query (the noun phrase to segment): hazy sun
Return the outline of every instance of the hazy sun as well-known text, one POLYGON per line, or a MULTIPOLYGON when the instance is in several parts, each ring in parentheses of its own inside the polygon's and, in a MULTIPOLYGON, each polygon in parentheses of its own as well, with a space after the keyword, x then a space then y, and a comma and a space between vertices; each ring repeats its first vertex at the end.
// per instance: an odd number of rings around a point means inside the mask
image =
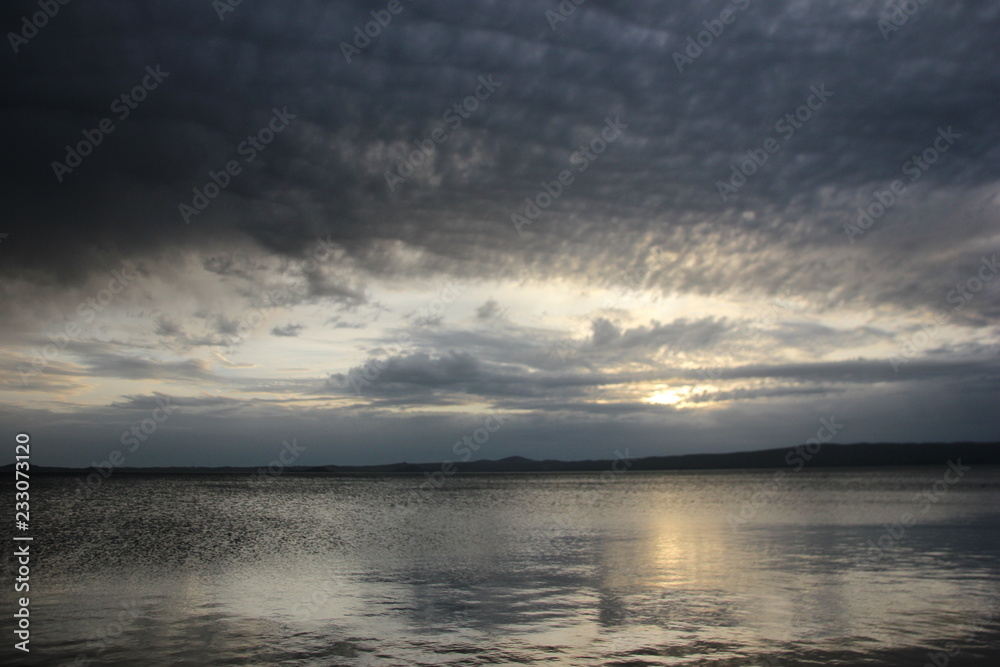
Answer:
POLYGON ((705 385, 700 385, 681 387, 672 387, 665 385, 653 387, 653 393, 643 400, 647 403, 672 406, 685 409, 708 408, 713 407, 711 402, 692 400, 699 392, 710 391, 716 388, 705 385))
POLYGON ((655 393, 646 400, 651 403, 666 405, 676 405, 683 404, 690 391, 684 391, 676 389, 668 389, 655 393))

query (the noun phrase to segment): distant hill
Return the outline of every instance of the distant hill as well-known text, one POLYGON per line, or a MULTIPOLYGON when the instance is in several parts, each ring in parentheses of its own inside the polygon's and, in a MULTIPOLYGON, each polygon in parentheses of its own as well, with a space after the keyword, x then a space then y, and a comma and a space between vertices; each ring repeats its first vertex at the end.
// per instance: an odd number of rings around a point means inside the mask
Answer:
MULTIPOLYGON (((1000 442, 986 443, 961 442, 912 444, 892 443, 825 444, 813 456, 805 452, 801 460, 807 468, 938 466, 960 459, 964 465, 1000 465, 1000 442)), ((799 454, 793 447, 743 452, 645 457, 617 463, 616 469, 636 471, 746 469, 778 469, 800 466, 799 454)), ((535 460, 515 456, 497 460, 481 460, 453 463, 449 469, 461 473, 570 472, 599 472, 612 469, 615 460, 585 460, 581 461, 535 460)), ((288 466, 281 471, 286 474, 417 474, 442 470, 444 463, 439 461, 426 463, 401 463, 358 466, 288 466)), ((242 467, 176 467, 123 467, 115 470, 115 474, 253 474, 262 466, 242 467)), ((44 467, 32 465, 30 472, 36 474, 88 474, 93 468, 44 467)), ((12 471, 14 463, 1 467, 5 471, 12 471)))

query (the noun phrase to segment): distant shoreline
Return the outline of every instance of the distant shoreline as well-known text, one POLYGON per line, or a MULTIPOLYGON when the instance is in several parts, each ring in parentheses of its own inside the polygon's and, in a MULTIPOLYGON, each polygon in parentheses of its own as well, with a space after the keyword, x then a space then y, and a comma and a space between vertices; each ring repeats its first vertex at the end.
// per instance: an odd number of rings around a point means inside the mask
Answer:
MULTIPOLYGON (((447 465, 449 475, 467 473, 531 473, 629 471, 668 471, 847 468, 910 467, 943 466, 960 458, 964 465, 1000 465, 1000 442, 984 443, 960 442, 911 444, 891 443, 826 444, 811 453, 802 445, 785 448, 739 452, 642 457, 624 461, 620 459, 568 461, 556 460, 534 460, 517 456, 496 460, 454 461, 419 463, 404 462, 380 465, 339 466, 284 466, 281 474, 360 475, 407 475, 440 472, 447 465)), ((121 467, 113 469, 116 474, 256 474, 263 466, 197 466, 121 467)), ((31 472, 37 475, 86 474, 97 469, 32 465, 31 472)), ((1 466, 5 470, 13 470, 14 463, 1 466)))

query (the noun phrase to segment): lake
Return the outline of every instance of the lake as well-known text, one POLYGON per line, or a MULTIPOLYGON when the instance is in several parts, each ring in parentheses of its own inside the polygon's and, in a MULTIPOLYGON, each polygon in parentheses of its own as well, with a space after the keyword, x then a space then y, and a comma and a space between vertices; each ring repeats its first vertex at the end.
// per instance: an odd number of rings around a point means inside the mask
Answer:
MULTIPOLYGON (((1000 468, 941 468, 803 470, 775 480, 773 470, 656 473, 456 475, 422 492, 419 476, 374 476, 112 475, 87 498, 73 475, 32 478, 31 654, 13 652, 10 632, 0 655, 11 665, 631 665, 917 665, 997 665, 1000 657, 1000 468)), ((11 549, 6 549, 5 578, 11 581, 11 549)), ((7 585, 4 609, 12 609, 15 596, 7 585)))

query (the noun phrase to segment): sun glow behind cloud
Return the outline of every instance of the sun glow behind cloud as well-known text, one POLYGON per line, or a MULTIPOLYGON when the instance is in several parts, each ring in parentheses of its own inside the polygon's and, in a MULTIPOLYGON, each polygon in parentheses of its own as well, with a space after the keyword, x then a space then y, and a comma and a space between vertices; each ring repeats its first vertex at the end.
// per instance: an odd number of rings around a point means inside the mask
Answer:
POLYGON ((706 407, 705 405, 701 405, 690 403, 687 400, 692 393, 692 389, 672 388, 658 391, 646 399, 649 403, 672 406, 679 408, 706 407))

